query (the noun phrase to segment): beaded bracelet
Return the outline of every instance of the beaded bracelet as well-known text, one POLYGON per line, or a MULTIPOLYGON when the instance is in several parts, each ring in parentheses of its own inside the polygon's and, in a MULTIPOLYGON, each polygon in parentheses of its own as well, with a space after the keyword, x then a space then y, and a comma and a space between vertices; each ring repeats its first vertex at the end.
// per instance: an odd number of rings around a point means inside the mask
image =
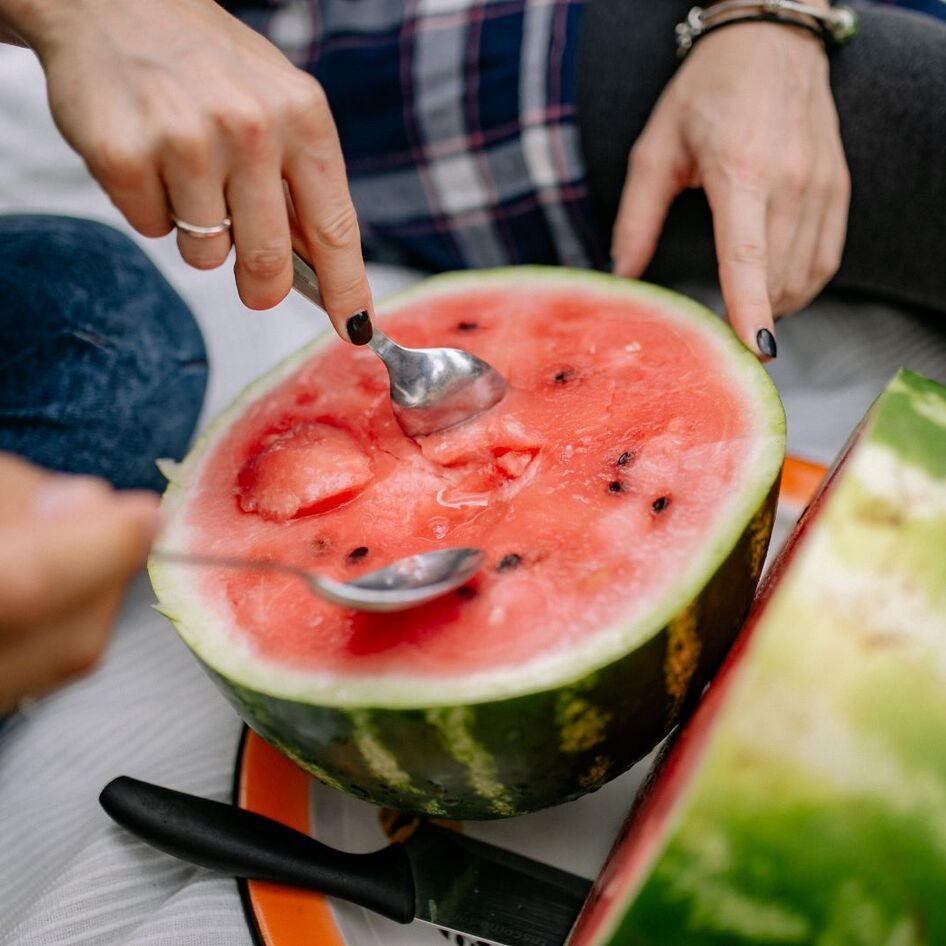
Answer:
POLYGON ((727 25, 743 22, 774 22, 806 30, 820 39, 827 46, 837 45, 848 41, 857 31, 857 15, 848 7, 838 7, 826 10, 792 0, 724 0, 706 8, 695 6, 689 12, 685 21, 676 26, 675 31, 678 58, 684 58, 696 42, 704 36, 727 25), (715 22, 722 16, 741 9, 751 10, 755 12, 715 22))

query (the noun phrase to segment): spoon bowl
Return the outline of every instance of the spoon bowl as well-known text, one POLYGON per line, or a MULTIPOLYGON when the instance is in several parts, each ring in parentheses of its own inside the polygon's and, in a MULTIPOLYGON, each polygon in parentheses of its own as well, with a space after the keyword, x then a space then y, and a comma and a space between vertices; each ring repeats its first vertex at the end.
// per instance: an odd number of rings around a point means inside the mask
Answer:
POLYGON ((258 560, 236 556, 221 556, 158 550, 152 553, 152 559, 170 563, 206 567, 220 567, 289 574, 303 581, 312 593, 345 608, 368 612, 393 612, 415 607, 435 599, 463 585, 482 567, 484 556, 480 549, 455 547, 427 552, 400 559, 383 568, 366 573, 348 582, 331 579, 311 571, 284 563, 258 560))
MULTIPOLYGON (((414 437, 434 433, 459 424, 493 407, 505 395, 507 384, 502 375, 486 362, 471 353, 455 348, 431 348, 413 349, 400 346, 374 325, 372 338, 367 345, 383 360, 389 376, 392 407, 397 421, 407 436, 414 437)), ((294 288, 320 308, 324 306, 317 277, 311 265, 293 251, 294 288)))

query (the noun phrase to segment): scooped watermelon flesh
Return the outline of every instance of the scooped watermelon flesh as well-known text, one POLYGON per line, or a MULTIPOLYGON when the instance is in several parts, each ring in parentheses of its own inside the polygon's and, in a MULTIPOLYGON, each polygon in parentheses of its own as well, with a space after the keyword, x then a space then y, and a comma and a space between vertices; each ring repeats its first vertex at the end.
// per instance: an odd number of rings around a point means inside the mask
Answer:
POLYGON ((488 565, 466 588, 425 607, 395 615, 357 614, 318 600, 293 578, 234 571, 190 571, 163 565, 152 570, 162 606, 250 723, 327 781, 401 807, 483 817, 539 807, 595 788, 643 755, 666 732, 687 696, 717 663, 748 604, 768 535, 784 437, 780 406, 765 373, 717 319, 687 300, 650 287, 565 271, 526 270, 432 280, 381 315, 385 329, 405 345, 461 345, 491 362, 507 377, 511 390, 498 407, 452 430, 414 441, 404 436, 391 414, 384 368, 371 352, 337 344, 312 346, 249 391, 216 423, 172 481, 166 502, 170 520, 167 542, 198 551, 280 560, 346 580, 403 556, 447 546, 483 547, 488 565))
POLYGON ((749 625, 627 825, 570 940, 568 946, 738 946, 742 944, 816 944, 820 946, 935 945, 946 943, 946 566, 946 388, 902 371, 882 395, 768 576, 749 625))
POLYGON ((237 492, 242 512, 255 512, 263 518, 283 522, 296 517, 328 511, 355 495, 373 479, 371 461, 352 436, 336 426, 315 422, 299 422, 285 429, 275 430, 261 442, 258 449, 243 465, 237 477, 237 492))

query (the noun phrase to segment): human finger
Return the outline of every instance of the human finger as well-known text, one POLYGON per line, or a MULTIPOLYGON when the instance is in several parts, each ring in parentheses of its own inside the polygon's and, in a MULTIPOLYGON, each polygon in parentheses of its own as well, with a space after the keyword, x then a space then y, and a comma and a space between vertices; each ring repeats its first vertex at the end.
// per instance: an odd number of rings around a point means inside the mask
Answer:
POLYGON ((300 121, 298 135, 304 135, 287 154, 284 172, 295 213, 297 227, 309 259, 318 275, 326 311, 340 337, 355 344, 366 344, 372 336, 371 320, 372 302, 362 252, 356 213, 350 196, 340 144, 323 94, 319 93, 313 99, 304 121, 300 121))
POLYGON ((42 483, 52 475, 47 471, 12 453, 0 452, 0 523, 9 518, 16 518, 22 515, 32 496, 42 483))
POLYGON ((770 303, 774 315, 778 316, 784 313, 784 300, 785 289, 791 277, 791 270, 796 262, 792 254, 792 248, 796 240, 803 218, 799 201, 794 194, 784 189, 779 189, 769 197, 766 230, 766 242, 768 262, 767 269, 767 284, 770 303))
POLYGON ((821 198, 813 192, 803 200, 798 210, 799 224, 788 253, 790 264, 786 271, 786 277, 776 309, 778 315, 787 315, 799 311, 814 297, 818 289, 813 280, 814 261, 822 227, 823 213, 823 204, 821 198))
POLYGON ((829 142, 819 135, 819 127, 816 121, 807 136, 816 145, 807 162, 799 158, 791 163, 797 168, 793 177, 787 169, 782 178, 784 183, 793 184, 797 206, 798 226, 789 251, 791 262, 777 311, 783 315, 799 311, 813 299, 822 286, 815 277, 816 258, 824 222, 826 206, 830 200, 836 178, 833 155, 829 142))
POLYGON ((239 167, 233 172, 227 187, 227 197, 233 221, 233 238, 236 249, 235 275, 240 297, 247 306, 254 309, 265 309, 274 306, 286 296, 292 284, 291 244, 287 209, 280 167, 277 162, 239 167))
POLYGON ((611 254, 614 274, 630 278, 640 278, 654 254, 660 233, 673 200, 686 185, 688 159, 678 133, 670 118, 665 118, 660 107, 631 151, 628 162, 628 170, 612 232, 611 254))
POLYGON ((87 500, 92 501, 112 494, 112 488, 105 480, 90 476, 55 473, 34 464, 22 457, 6 452, 0 452, 0 529, 7 523, 28 517, 40 490, 46 485, 55 482, 58 488, 52 494, 66 497, 68 503, 87 500))
POLYGON ((76 612, 56 619, 53 623, 30 626, 27 632, 0 649, 0 717, 13 713, 24 699, 42 696, 68 680, 92 669, 104 651, 121 602, 121 590, 115 589, 102 594, 76 612))
POLYGON ((172 231, 172 222, 168 214, 167 195, 158 164, 146 140, 132 141, 110 140, 99 144, 91 143, 86 150, 86 164, 111 201, 137 232, 147 237, 161 237, 172 231))
POLYGON ((198 122, 182 123, 168 136, 163 148, 162 177, 167 189, 167 200, 172 218, 177 224, 177 244, 182 257, 190 266, 203 270, 216 268, 224 262, 231 247, 231 237, 228 228, 212 234, 190 232, 186 224, 198 228, 214 228, 222 225, 229 215, 224 192, 225 164, 217 142, 198 122))
POLYGON ((33 514, 28 529, 20 525, 0 530, 0 600, 3 604, 0 625, 7 637, 18 629, 66 614, 110 587, 122 585, 145 561, 158 524, 157 498, 149 494, 67 495, 71 484, 52 482, 38 492, 32 505, 33 514))
POLYGON ((813 263, 812 281, 816 288, 816 294, 822 290, 840 269, 847 232, 850 198, 850 178, 845 164, 830 198, 825 204, 820 230, 820 236, 813 263))
POLYGON ((832 143, 826 151, 828 185, 822 187, 824 193, 818 243, 813 258, 811 280, 817 295, 840 269, 846 237, 851 193, 851 179, 846 159, 837 129, 837 115, 832 101, 826 98, 823 107, 825 114, 823 121, 833 127, 832 143))
POLYGON ((766 242, 766 191, 764 187, 724 173, 711 173, 705 178, 704 187, 712 214, 720 283, 728 317, 732 328, 748 348, 766 358, 773 358, 777 355, 772 310, 768 294, 768 250, 766 242))
POLYGON ((777 317, 783 313, 782 301, 792 262, 790 251, 797 229, 797 210, 786 213, 774 208, 769 210, 766 237, 768 252, 767 290, 773 316, 777 317))

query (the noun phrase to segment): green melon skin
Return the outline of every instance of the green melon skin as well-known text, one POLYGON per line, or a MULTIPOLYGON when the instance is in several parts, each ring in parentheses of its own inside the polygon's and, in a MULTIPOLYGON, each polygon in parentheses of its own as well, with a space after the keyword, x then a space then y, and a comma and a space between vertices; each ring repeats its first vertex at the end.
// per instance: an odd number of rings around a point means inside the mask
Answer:
MULTIPOLYGON (((762 368, 715 316, 689 300, 655 287, 577 271, 525 267, 433 278, 406 296, 490 280, 543 279, 617 292, 690 311, 714 333, 722 333, 733 360, 749 378, 771 423, 767 479, 744 501, 745 519, 735 522, 711 573, 694 593, 683 598, 675 617, 627 652, 541 688, 500 698, 450 702, 454 684, 444 683, 445 703, 436 706, 330 705, 288 698, 220 671, 201 650, 199 634, 186 610, 173 600, 169 567, 154 561, 149 568, 160 605, 212 679, 250 727, 322 782, 372 802, 419 814, 458 819, 490 819, 527 813, 570 800, 596 789, 637 762, 665 737, 715 672, 748 612, 769 540, 777 497, 784 419, 777 395, 762 368)), ((169 470, 171 482, 164 504, 173 512, 186 494, 187 469, 195 467, 208 444, 201 441, 180 470, 169 470)), ((216 429, 288 373, 285 366, 274 371, 275 380, 261 379, 204 436, 212 442, 216 429)), ((289 369, 316 351, 309 349, 290 360, 289 369)))
MULTIPOLYGON (((694 769, 659 828, 660 840, 646 865, 605 917, 589 906, 568 946, 738 946, 742 944, 810 944, 816 946, 941 946, 946 943, 946 388, 902 370, 875 403, 779 576, 754 612, 744 655, 725 670, 727 686, 709 725, 669 762, 694 769)), ((640 825, 660 790, 658 786, 640 810, 640 825)), ((702 723, 702 707, 692 728, 702 723)))

